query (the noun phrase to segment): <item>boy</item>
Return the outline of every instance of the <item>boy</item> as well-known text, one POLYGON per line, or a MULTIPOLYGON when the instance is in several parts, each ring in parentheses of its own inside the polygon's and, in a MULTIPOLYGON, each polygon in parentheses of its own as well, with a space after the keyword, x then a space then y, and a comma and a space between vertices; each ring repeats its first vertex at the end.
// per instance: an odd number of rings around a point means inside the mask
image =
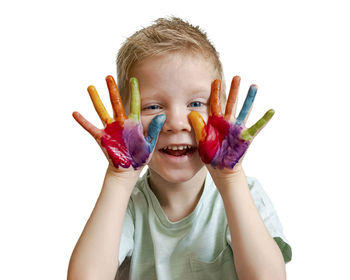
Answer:
POLYGON ((106 78, 114 113, 113 120, 106 112, 94 87, 90 86, 88 90, 97 111, 105 126, 104 130, 96 128, 75 111, 72 115, 98 142, 110 162, 101 192, 94 209, 72 254, 68 274, 70 279, 155 279, 285 279, 285 263, 291 259, 291 250, 285 239, 277 216, 269 200, 256 180, 245 176, 241 163, 246 150, 256 134, 273 115, 271 110, 252 128, 245 129, 245 123, 256 92, 256 87, 252 85, 240 114, 236 119, 235 107, 240 77, 233 79, 225 113, 221 113, 220 95, 224 96, 224 85, 220 89, 220 82, 223 78, 222 67, 215 49, 201 30, 177 18, 158 19, 154 25, 143 29, 128 38, 118 53, 117 65, 120 96, 116 85, 111 75, 106 78), (140 172, 147 163, 149 168, 143 177, 139 179, 140 172), (121 100, 130 111, 125 115, 121 100))

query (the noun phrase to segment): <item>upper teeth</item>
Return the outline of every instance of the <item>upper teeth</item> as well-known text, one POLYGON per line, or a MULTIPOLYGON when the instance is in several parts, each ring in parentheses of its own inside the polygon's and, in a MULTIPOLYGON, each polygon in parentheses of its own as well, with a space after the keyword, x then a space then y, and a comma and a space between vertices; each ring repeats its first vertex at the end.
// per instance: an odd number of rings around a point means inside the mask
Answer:
POLYGON ((189 148, 188 149, 192 147, 189 145, 179 145, 177 146, 167 146, 163 148, 164 150, 168 149, 173 150, 181 150, 185 149, 189 148))

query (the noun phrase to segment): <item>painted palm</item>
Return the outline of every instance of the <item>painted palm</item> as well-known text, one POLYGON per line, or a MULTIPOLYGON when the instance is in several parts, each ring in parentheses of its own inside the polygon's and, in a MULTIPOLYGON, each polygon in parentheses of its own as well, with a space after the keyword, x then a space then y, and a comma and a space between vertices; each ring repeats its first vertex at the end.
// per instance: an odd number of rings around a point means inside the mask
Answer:
POLYGON ((144 165, 147 161, 155 146, 159 134, 165 120, 165 115, 157 115, 150 123, 146 138, 143 133, 143 128, 140 119, 140 93, 137 78, 130 78, 130 92, 131 96, 130 103, 130 114, 126 117, 119 92, 118 88, 112 76, 107 76, 106 80, 108 88, 110 94, 110 98, 115 118, 111 118, 101 100, 94 86, 89 86, 88 91, 94 106, 105 128, 100 130, 90 123, 77 112, 73 112, 73 117, 99 142, 116 168, 120 167, 127 168, 131 166, 136 169, 144 165))
POLYGON ((270 120, 274 114, 274 110, 270 109, 262 118, 249 128, 246 128, 245 125, 247 118, 257 92, 257 85, 251 85, 242 108, 237 118, 235 118, 235 109, 239 86, 241 79, 237 76, 233 78, 224 116, 221 111, 220 99, 221 85, 220 80, 215 80, 212 85, 210 99, 210 115, 206 125, 200 114, 194 111, 189 114, 189 119, 195 131, 199 154, 204 163, 209 164, 215 168, 223 169, 224 168, 233 169, 243 156, 254 138, 257 134, 266 124, 270 120))

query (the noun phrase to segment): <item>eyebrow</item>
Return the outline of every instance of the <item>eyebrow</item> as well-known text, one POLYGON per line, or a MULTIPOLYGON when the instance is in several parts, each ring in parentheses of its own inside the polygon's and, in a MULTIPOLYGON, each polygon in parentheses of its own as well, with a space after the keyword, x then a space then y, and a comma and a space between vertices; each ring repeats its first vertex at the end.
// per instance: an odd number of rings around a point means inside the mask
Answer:
POLYGON ((191 94, 192 97, 205 97, 209 98, 210 96, 210 90, 204 89, 197 89, 191 92, 191 94))
MULTIPOLYGON (((190 98, 196 98, 200 97, 205 99, 209 99, 211 90, 210 88, 198 87, 199 88, 189 89, 190 93, 190 98)), ((147 100, 157 99, 160 97, 164 98, 164 91, 158 89, 149 93, 147 97, 143 96, 141 91, 141 102, 146 99, 147 100)))

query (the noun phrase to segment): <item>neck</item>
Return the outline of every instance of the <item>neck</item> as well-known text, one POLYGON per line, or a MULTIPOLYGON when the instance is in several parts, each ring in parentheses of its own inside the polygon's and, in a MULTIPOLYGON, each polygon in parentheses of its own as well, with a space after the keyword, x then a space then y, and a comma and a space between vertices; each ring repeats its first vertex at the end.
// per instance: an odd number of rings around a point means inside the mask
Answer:
POLYGON ((207 170, 204 165, 192 178, 187 181, 180 182, 176 182, 172 183, 165 180, 158 174, 153 170, 149 169, 150 174, 149 183, 152 190, 156 196, 160 204, 164 211, 167 215, 169 219, 173 221, 178 220, 186 216, 192 212, 195 208, 201 196, 202 192, 204 188, 204 184, 205 178, 207 174, 207 170))

